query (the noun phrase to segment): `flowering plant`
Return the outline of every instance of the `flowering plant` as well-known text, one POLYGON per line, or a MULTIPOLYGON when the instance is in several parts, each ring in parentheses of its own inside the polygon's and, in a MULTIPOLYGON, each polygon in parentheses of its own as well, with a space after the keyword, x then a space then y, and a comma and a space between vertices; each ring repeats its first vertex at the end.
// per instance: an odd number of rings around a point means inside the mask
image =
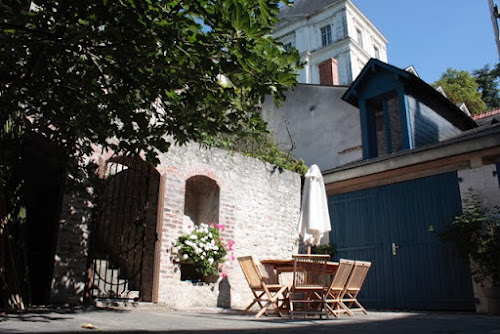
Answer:
MULTIPOLYGON (((222 239, 220 236, 220 232, 224 229, 224 225, 210 225, 202 223, 198 226, 195 226, 189 233, 182 235, 177 239, 176 246, 178 250, 178 255, 182 262, 194 264, 197 272, 204 276, 214 275, 218 274, 218 264, 225 261, 225 257, 228 251, 228 247, 224 244, 222 239)), ((233 243, 229 243, 231 247, 233 243)))

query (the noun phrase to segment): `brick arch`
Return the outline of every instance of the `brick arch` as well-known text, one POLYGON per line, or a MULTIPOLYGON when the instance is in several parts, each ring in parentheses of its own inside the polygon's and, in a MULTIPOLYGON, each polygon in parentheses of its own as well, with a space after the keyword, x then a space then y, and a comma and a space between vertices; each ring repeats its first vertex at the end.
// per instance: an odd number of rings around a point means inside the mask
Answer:
POLYGON ((209 178, 215 181, 220 188, 222 188, 226 186, 226 182, 225 182, 223 177, 215 170, 211 168, 209 167, 211 166, 200 166, 196 167, 191 167, 183 171, 182 176, 185 180, 187 180, 195 176, 204 176, 209 178))
POLYGON ((89 255, 95 262, 94 268, 93 285, 100 287, 97 297, 117 296, 121 298, 128 298, 129 291, 137 291, 140 299, 144 301, 152 301, 155 297, 154 287, 156 259, 155 255, 160 175, 155 167, 141 158, 116 154, 111 156, 100 156, 100 177, 104 179, 102 185, 98 191, 98 203, 94 215, 89 255), (119 270, 120 279, 127 280, 127 285, 120 286, 117 273, 114 278, 109 278, 106 272, 110 269, 119 270))
MULTIPOLYGON (((201 164, 195 164, 188 167, 180 167, 173 165, 164 165, 159 168, 164 180, 164 195, 163 201, 164 207, 161 211, 161 271, 163 272, 161 280, 166 279, 177 281, 180 277, 180 267, 174 254, 172 254, 172 246, 180 235, 185 231, 184 215, 186 192, 186 185, 187 181, 193 178, 206 178, 211 180, 216 184, 219 189, 219 215, 217 223, 224 226, 221 236, 226 240, 234 240, 235 235, 234 200, 231 195, 232 188, 229 181, 224 179, 224 174, 220 173, 209 166, 201 164)), ((231 266, 231 252, 228 256, 228 261, 224 264, 223 273, 231 266)))
POLYGON ((183 185, 180 187, 179 191, 185 198, 186 190, 186 182, 193 177, 205 177, 214 181, 219 188, 220 193, 219 196, 219 212, 218 223, 224 226, 225 230, 222 232, 222 236, 228 240, 234 240, 235 217, 234 216, 234 204, 232 196, 231 197, 232 188, 222 175, 208 166, 200 166, 196 167, 191 167, 182 172, 183 185))
POLYGON ((97 161, 99 173, 99 177, 105 179, 108 175, 112 164, 117 164, 125 166, 130 168, 134 168, 140 170, 144 172, 156 174, 161 175, 160 170, 150 163, 145 160, 144 157, 140 156, 139 157, 120 154, 113 154, 104 154, 100 155, 97 161))

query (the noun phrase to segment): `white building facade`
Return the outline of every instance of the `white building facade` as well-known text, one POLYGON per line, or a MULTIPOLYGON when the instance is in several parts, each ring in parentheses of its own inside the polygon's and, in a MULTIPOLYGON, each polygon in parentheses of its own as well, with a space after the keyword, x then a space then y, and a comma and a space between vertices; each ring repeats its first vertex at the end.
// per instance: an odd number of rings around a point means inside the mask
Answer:
POLYGON ((370 58, 377 58, 387 63, 387 40, 359 9, 355 6, 351 0, 296 0, 293 8, 283 7, 279 13, 280 21, 273 33, 274 37, 281 41, 286 48, 296 47, 305 66, 299 72, 298 82, 302 83, 321 84, 318 65, 326 60, 333 58, 338 61, 338 76, 340 85, 348 85, 355 79, 370 58))

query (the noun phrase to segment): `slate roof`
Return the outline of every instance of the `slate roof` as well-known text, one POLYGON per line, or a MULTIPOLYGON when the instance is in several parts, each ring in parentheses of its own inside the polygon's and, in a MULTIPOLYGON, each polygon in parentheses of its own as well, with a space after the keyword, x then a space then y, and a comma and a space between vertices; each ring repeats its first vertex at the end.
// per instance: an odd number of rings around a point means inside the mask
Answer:
POLYGON ((281 20, 278 26, 287 25, 304 18, 306 18, 322 10, 322 9, 339 1, 340 0, 299 0, 294 3, 294 7, 283 6, 280 10, 278 17, 281 20))
POLYGON ((294 7, 290 7, 286 6, 282 7, 278 16, 279 18, 296 17, 304 17, 309 16, 314 13, 318 11, 324 7, 334 3, 339 0, 300 0, 294 3, 294 7))

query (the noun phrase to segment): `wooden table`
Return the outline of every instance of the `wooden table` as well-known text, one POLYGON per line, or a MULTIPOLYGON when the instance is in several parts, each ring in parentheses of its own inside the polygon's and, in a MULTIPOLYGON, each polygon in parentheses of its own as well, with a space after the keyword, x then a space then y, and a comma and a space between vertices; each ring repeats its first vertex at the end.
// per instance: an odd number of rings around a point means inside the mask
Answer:
MULTIPOLYGON (((286 283, 291 284, 293 280, 293 276, 289 274, 293 273, 294 267, 294 259, 264 259, 259 262, 264 266, 265 272, 270 282, 275 282, 286 283)), ((338 268, 339 264, 338 262, 334 262, 328 261, 326 270, 327 274, 331 275, 335 275, 338 268)))

